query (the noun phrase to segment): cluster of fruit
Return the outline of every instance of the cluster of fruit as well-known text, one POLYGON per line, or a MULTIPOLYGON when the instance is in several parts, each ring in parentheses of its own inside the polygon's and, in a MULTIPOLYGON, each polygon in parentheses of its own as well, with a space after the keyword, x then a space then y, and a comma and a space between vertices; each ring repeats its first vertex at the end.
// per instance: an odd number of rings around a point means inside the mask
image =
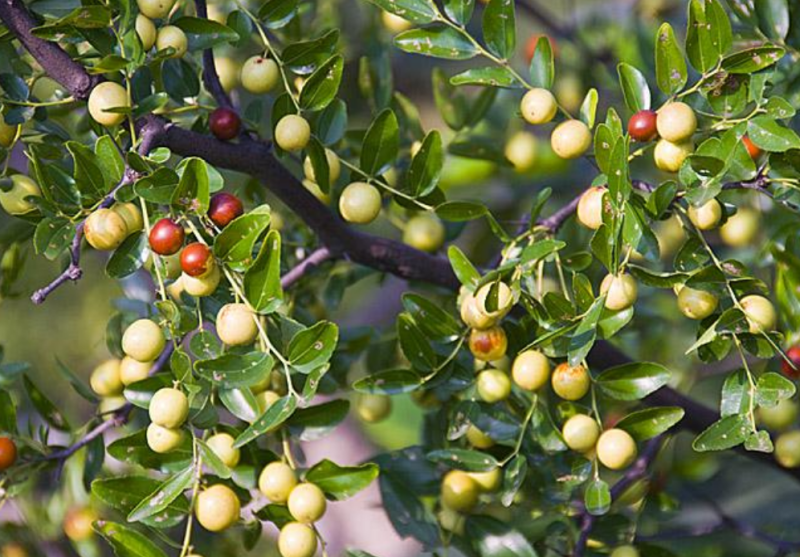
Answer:
POLYGON ((99 208, 92 212, 84 222, 84 235, 87 241, 93 248, 103 251, 116 249, 130 235, 143 229, 144 225, 141 211, 134 203, 116 203, 110 208, 99 208))

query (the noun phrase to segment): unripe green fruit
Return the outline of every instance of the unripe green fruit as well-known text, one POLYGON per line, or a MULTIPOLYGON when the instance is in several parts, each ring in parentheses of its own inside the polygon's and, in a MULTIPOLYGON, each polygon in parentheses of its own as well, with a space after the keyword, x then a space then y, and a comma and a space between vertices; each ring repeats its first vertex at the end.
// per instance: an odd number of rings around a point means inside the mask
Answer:
POLYGON ((116 359, 108 359, 97 366, 93 371, 90 378, 90 385, 93 391, 98 395, 102 397, 108 397, 121 394, 124 388, 121 378, 120 367, 120 360, 116 359))
POLYGON ((281 529, 278 539, 278 547, 281 557, 313 557, 316 552, 317 546, 317 537, 315 531, 308 525, 296 522, 290 522, 281 529))
POLYGON ((531 124, 537 125, 549 122, 555 117, 558 109, 556 99, 550 91, 540 88, 533 88, 524 95, 520 104, 520 111, 524 120, 531 124))
POLYGON ((234 439, 230 434, 224 433, 219 433, 210 437, 206 442, 208 446, 220 459, 224 464, 230 468, 236 467, 240 460, 240 450, 233 447, 234 439))
POLYGON ((141 13, 151 19, 157 19, 166 17, 174 6, 176 0, 137 0, 137 4, 141 13))
POLYGON ((379 190, 375 187, 364 182, 353 182, 343 190, 339 200, 339 209, 343 219, 349 222, 359 224, 367 224, 373 221, 380 214, 381 206, 381 195, 379 190))
POLYGON ((781 434, 777 439, 775 443, 775 457, 779 464, 786 468, 795 468, 800 467, 800 431, 793 431, 781 434))
POLYGON ((224 343, 230 346, 235 346, 251 344, 258 335, 258 330, 255 319, 254 313, 243 303, 230 303, 222 307, 219 311, 216 320, 216 330, 219 337, 224 343))
POLYGON ((199 523, 206 529, 212 532, 220 532, 232 526, 238 521, 240 513, 240 502, 234 491, 222 484, 215 484, 204 491, 200 492, 196 499, 195 513, 199 523))
POLYGON ((298 151, 304 149, 310 140, 311 132, 310 124, 302 117, 297 115, 285 115, 278 123, 275 128, 274 137, 275 141, 280 148, 288 152, 298 151))
POLYGON ((491 447, 495 444, 494 440, 479 429, 473 425, 470 425, 467 430, 466 437, 469 444, 478 449, 487 449, 491 447))
POLYGON ((214 65, 216 70, 222 87, 224 91, 229 92, 236 88, 240 82, 240 67, 237 61, 227 56, 214 57, 214 65))
MULTIPOLYGON (((333 151, 327 148, 326 147, 325 152, 328 168, 329 183, 333 184, 337 182, 341 174, 341 163, 337 154, 333 151)), ((303 166, 304 174, 307 180, 315 183, 317 182, 312 162, 310 157, 306 157, 303 166)))
POLYGON ((629 433, 620 429, 609 429, 601 434, 597 442, 597 456, 599 460, 603 465, 612 470, 620 470, 628 467, 635 461, 638 453, 636 443, 629 433))
POLYGON ((505 156, 513 165, 516 171, 522 173, 527 172, 533 169, 536 162, 537 147, 538 141, 534 135, 528 132, 520 131, 510 137, 506 144, 504 152, 505 156))
POLYGON ((25 175, 15 174, 10 177, 13 185, 9 191, 0 191, 0 204, 6 212, 12 215, 21 215, 35 210, 36 206, 25 198, 29 196, 41 196, 41 190, 35 181, 25 175))
POLYGON ((127 117, 125 113, 108 112, 109 109, 116 108, 130 108, 130 103, 128 94, 125 88, 117 83, 108 81, 98 84, 91 92, 88 101, 88 109, 91 116, 98 124, 108 127, 116 125, 124 121, 127 117))
POLYGON ((21 126, 16 124, 7 124, 4 115, 0 112, 0 145, 6 148, 9 148, 17 137, 21 126))
POLYGON ((125 356, 120 363, 120 378, 124 386, 127 386, 147 378, 152 367, 153 363, 151 362, 141 362, 129 356, 125 356))
POLYGON ((266 412, 271 406, 281 398, 279 394, 271 390, 267 390, 256 394, 256 400, 260 410, 262 414, 266 412))
POLYGON ((156 42, 156 47, 157 51, 162 51, 168 48, 174 49, 174 52, 168 57, 173 58, 180 58, 187 52, 188 46, 188 39, 183 30, 176 26, 168 25, 161 28, 158 32, 156 42))
POLYGON ((310 483, 301 483, 292 489, 287 502, 287 506, 292 517, 299 522, 309 524, 318 521, 324 514, 327 506, 324 494, 320 488, 314 484, 310 483))
POLYGON ((446 507, 442 507, 437 514, 437 518, 442 529, 449 532, 452 532, 460 536, 464 536, 466 519, 462 514, 446 507))
POLYGON ((480 398, 488 403, 495 403, 504 400, 510 396, 511 390, 511 381, 506 373, 496 369, 488 369, 479 374, 477 380, 477 391, 480 398))
POLYGON ((740 248, 748 246, 753 240, 757 234, 759 229, 759 212, 749 207, 740 207, 736 214, 732 215, 720 229, 720 237, 726 244, 732 247, 740 248))
POLYGON ((712 199, 698 207, 693 205, 689 206, 687 213, 690 220, 697 229, 705 231, 716 228, 720 221, 722 216, 722 207, 719 201, 712 199))
POLYGON ((475 358, 484 361, 491 361, 501 359, 506 353, 508 344, 507 337, 503 329, 498 326, 483 330, 474 329, 471 331, 469 341, 469 348, 475 358))
POLYGON ((153 21, 144 15, 138 13, 135 23, 135 29, 145 51, 149 51, 155 43, 157 35, 157 30, 153 21))
POLYGON ((699 290, 684 286, 680 291, 678 295, 678 305, 681 312, 688 318, 698 320, 704 319, 714 313, 718 304, 718 297, 712 293, 703 290, 699 290))
POLYGON ((149 415, 152 422, 163 427, 171 429, 176 429, 185 423, 189 413, 189 404, 187 396, 180 390, 173 388, 162 388, 155 393, 151 399, 149 405, 149 415))
POLYGON ((600 435, 600 427, 596 420, 584 414, 576 414, 567 420, 563 425, 562 432, 565 442, 570 449, 582 453, 592 450, 595 446, 600 435))
POLYGON ((502 468, 496 468, 487 472, 472 472, 467 474, 476 482, 480 490, 484 492, 492 492, 498 490, 502 483, 502 468))
POLYGON ((157 453, 162 454, 168 453, 176 449, 183 443, 185 432, 180 429, 179 430, 166 428, 152 422, 147 428, 146 435, 147 443, 150 449, 157 453))
POLYGON ((406 20, 399 16, 387 11, 381 11, 381 21, 386 29, 395 34, 400 33, 409 29, 414 25, 411 22, 406 20))
POLYGON ((165 278, 171 280, 176 280, 181 276, 182 272, 181 263, 180 259, 181 259, 180 253, 167 256, 161 256, 160 260, 165 278))
POLYGON ((164 335, 160 327, 154 322, 148 319, 139 319, 133 323, 128 327, 123 335, 122 342, 122 347, 125 354, 141 362, 150 362, 155 360, 162 352, 166 343, 164 335))
POLYGON ((431 253, 437 251, 444 243, 446 232, 444 225, 438 217, 428 213, 421 213, 414 216, 406 223, 403 235, 403 240, 406 244, 419 250, 431 253))
POLYGON ((127 401, 124 396, 109 396, 101 399, 98 405, 98 414, 104 416, 106 420, 113 418, 112 414, 119 410, 127 404, 127 401))
POLYGON ((694 144, 690 139, 680 143, 673 143, 661 138, 657 143, 654 152, 654 160, 656 167, 663 171, 674 173, 679 171, 683 163, 688 156, 694 152, 694 144))
POLYGON ((84 235, 88 243, 94 248, 98 250, 105 251, 115 249, 120 246, 128 235, 128 230, 124 219, 118 214, 110 209, 100 208, 91 213, 84 223, 84 235))
POLYGON ((377 423, 387 418, 391 411, 392 403, 389 396, 376 394, 360 394, 357 399, 356 404, 356 411, 360 419, 368 423, 377 423))
POLYGON ((325 193, 319 186, 316 182, 311 181, 307 179, 303 179, 302 182, 303 186, 310 192, 322 203, 326 205, 330 204, 331 198, 329 193, 325 193))
POLYGON ((632 306, 635 302, 638 296, 638 287, 634 278, 630 275, 624 273, 617 275, 608 274, 601 283, 600 293, 606 295, 605 304, 606 308, 612 311, 619 311, 624 310, 632 306))
POLYGON ((469 327, 475 329, 487 329, 492 327, 497 323, 497 319, 484 313, 481 309, 474 293, 465 293, 462 299, 460 310, 461 319, 469 327))
POLYGON ((441 501, 443 506, 458 512, 468 512, 478 503, 479 487, 477 483, 468 473, 458 470, 452 470, 446 474, 443 480, 441 488, 441 501))
POLYGON ((798 403, 791 399, 782 399, 774 407, 760 407, 757 414, 760 424, 769 429, 779 431, 787 428, 794 424, 800 411, 798 403))
POLYGON ((679 143, 691 138, 697 128, 697 120, 693 109, 688 105, 682 102, 671 102, 658 111, 656 123, 658 135, 662 138, 673 143, 679 143))
POLYGON ((574 401, 581 399, 589 390, 591 383, 591 379, 587 370, 583 365, 571 366, 565 362, 558 365, 553 372, 551 379, 552 388, 557 395, 565 400, 574 401))
POLYGON ((276 87, 280 79, 280 73, 277 63, 271 59, 258 56, 254 56, 245 61, 241 69, 240 80, 244 88, 251 93, 256 94, 260 94, 267 93, 276 87))
POLYGON ((577 209, 577 219, 583 226, 596 231, 603 223, 603 219, 604 201, 606 192, 606 188, 598 186, 588 188, 580 198, 577 209))
POLYGON ((740 304, 748 321, 750 333, 755 334, 771 331, 775 328, 777 320, 777 315, 774 307, 770 300, 759 295, 749 295, 740 300, 740 304))
POLYGON ((117 203, 111 207, 111 210, 121 217, 125 223, 128 235, 143 229, 144 225, 142 214, 138 206, 133 203, 117 203))
POLYGON ((551 372, 551 366, 549 361, 546 356, 537 350, 529 349, 517 355, 512 365, 511 371, 513 380, 520 388, 529 391, 537 391, 547 384, 550 378, 551 372))
POLYGON ((288 499, 291 492, 298 483, 296 475, 292 468, 285 463, 276 461, 268 464, 261 472, 258 483, 259 489, 271 502, 279 504, 284 504, 288 499))
POLYGON ((476 303, 479 311, 497 321, 503 318, 512 310, 514 302, 513 295, 510 287, 503 282, 483 284, 475 293, 476 303), (489 310, 489 297, 495 285, 496 283, 496 302, 494 310, 489 310))
POLYGON ((209 296, 214 293, 218 286, 221 278, 221 273, 218 265, 214 265, 206 275, 198 277, 193 277, 184 273, 181 276, 181 282, 186 293, 195 297, 202 297, 209 296))
POLYGON ((614 549, 610 556, 611 557, 641 557, 639 552, 634 546, 628 545, 620 546, 614 549))
POLYGON ((551 147, 556 154, 563 159, 574 159, 583 155, 591 145, 592 141, 592 135, 587 125, 581 121, 572 119, 574 120, 568 120, 558 125, 553 131, 551 137, 551 147))

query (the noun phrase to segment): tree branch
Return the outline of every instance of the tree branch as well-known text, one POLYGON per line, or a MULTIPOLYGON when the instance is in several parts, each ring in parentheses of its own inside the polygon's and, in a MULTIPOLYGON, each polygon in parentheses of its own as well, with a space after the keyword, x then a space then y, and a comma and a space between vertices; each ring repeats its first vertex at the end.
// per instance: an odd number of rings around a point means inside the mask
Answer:
POLYGON ((285 274, 281 279, 281 285, 283 289, 287 289, 296 282, 300 280, 305 274, 326 261, 332 258, 330 251, 325 247, 321 247, 313 252, 285 274))
MULTIPOLYGON (((203 51, 203 70, 202 75, 204 84, 206 89, 214 98, 219 106, 233 110, 234 106, 229 96, 225 91, 221 84, 218 74, 215 67, 215 62, 212 48, 208 48, 203 51)), ((207 19, 207 5, 206 0, 195 0, 195 4, 198 18, 207 19)))

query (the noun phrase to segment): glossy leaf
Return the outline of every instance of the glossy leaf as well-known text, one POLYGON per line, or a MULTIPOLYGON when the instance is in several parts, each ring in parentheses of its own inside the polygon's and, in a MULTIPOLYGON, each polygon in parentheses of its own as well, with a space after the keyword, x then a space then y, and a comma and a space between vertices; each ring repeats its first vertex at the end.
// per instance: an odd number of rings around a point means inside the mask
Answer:
POLYGON ((252 265, 245 273, 243 284, 245 296, 254 310, 260 313, 270 313, 275 311, 281 306, 283 299, 283 292, 281 284, 281 236, 277 231, 271 230, 264 239, 258 254, 252 265))
POLYGON ((617 400, 639 400, 654 392, 668 383, 671 374, 666 368, 658 364, 645 362, 632 362, 604 370, 596 379, 596 383, 605 394, 617 400))
POLYGON ((654 408, 648 408, 631 413, 620 420, 614 427, 627 431, 636 441, 644 441, 662 434, 670 429, 682 419, 685 413, 684 409, 677 407, 658 407, 654 408))
POLYGON ((643 110, 649 109, 651 105, 651 93, 645 76, 636 68, 626 63, 620 63, 617 67, 618 75, 625 102, 629 109, 634 113, 643 110))
POLYGON ((366 488, 378 477, 379 469, 377 465, 372 463, 363 464, 359 466, 341 466, 329 460, 324 459, 309 469, 305 476, 305 480, 315 484, 332 500, 339 501, 349 498, 366 488))
POLYGON ((478 53, 477 47, 460 33, 449 27, 442 24, 435 24, 423 29, 414 29, 403 32, 395 37, 394 42, 403 51, 415 54, 453 60, 466 60, 475 57, 478 53))
POLYGON ((686 63, 675 38, 674 31, 668 23, 663 23, 656 34, 656 78, 659 89, 667 95, 675 94, 682 89, 686 83, 688 77, 686 63))
POLYGON ((295 334, 290 341, 288 349, 288 359, 292 367, 302 373, 308 373, 326 364, 330 359, 338 341, 338 326, 328 321, 320 321, 311 327, 295 334))
POLYGON ((502 59, 507 59, 513 54, 516 42, 516 24, 514 0, 489 0, 484 10, 482 23, 483 37, 489 51, 502 59))
POLYGON ((194 366, 196 372, 214 385, 224 388, 234 388, 247 387, 257 384, 273 368, 274 360, 269 354, 262 352, 254 352, 244 355, 228 353, 212 360, 201 360, 196 362, 194 366))

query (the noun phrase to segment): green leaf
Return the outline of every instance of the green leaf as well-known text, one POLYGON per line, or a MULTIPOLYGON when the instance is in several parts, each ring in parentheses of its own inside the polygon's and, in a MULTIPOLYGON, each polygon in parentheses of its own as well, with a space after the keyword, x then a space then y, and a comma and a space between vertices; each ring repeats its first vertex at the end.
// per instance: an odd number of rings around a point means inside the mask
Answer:
POLYGON ((426 135, 418 152, 414 155, 406 179, 406 188, 413 197, 423 197, 431 193, 436 187, 439 181, 444 164, 444 155, 441 137, 438 131, 434 130, 426 135))
POLYGON ((95 152, 97 156, 96 162, 104 176, 107 188, 112 188, 122 180, 125 169, 125 163, 117 147, 111 137, 107 135, 103 135, 96 140, 95 145, 95 152))
POLYGON ((655 407, 636 411, 622 418, 615 426, 628 432, 637 441, 644 441, 662 434, 670 429, 682 419, 685 413, 684 409, 677 407, 655 407))
POLYGON ((271 212, 269 205, 262 205, 238 217, 228 224, 216 238, 214 244, 214 252, 217 258, 225 262, 236 263, 244 265, 251 263, 255 244, 270 224, 271 212))
POLYGON ((783 48, 775 46, 760 46, 732 54, 723 59, 722 68, 726 71, 733 74, 751 74, 773 65, 777 63, 784 56, 785 52, 783 48))
POLYGON ((307 75, 312 73, 318 65, 328 60, 336 49, 339 37, 339 31, 336 29, 332 29, 320 37, 312 40, 292 43, 285 48, 282 54, 282 58, 284 65, 296 73, 303 75, 307 75))
POLYGON ((435 210, 437 215, 444 220, 455 222, 461 222, 474 220, 482 217, 488 214, 488 210, 483 204, 475 202, 463 201, 453 200, 455 201, 447 201, 437 206, 435 210))
POLYGON ((451 468, 473 472, 484 472, 491 471, 499 467, 499 463, 492 455, 474 450, 464 449, 442 449, 432 451, 427 454, 427 458, 432 462, 441 463, 451 468))
POLYGON ((211 48, 217 45, 234 42, 239 39, 238 33, 226 25, 210 19, 183 16, 171 23, 183 30, 187 37, 188 41, 188 47, 190 51, 197 51, 211 48))
POLYGON ((368 1, 386 11, 413 23, 424 24, 429 23, 437 19, 438 10, 432 0, 368 0, 368 1))
POLYGON ((161 484, 150 494, 139 502, 139 504, 128 514, 127 519, 130 522, 137 522, 155 515, 167 509, 173 501, 182 496, 184 491, 188 489, 194 478, 196 472, 194 466, 189 466, 184 470, 176 474, 161 484))
POLYGON ((590 482, 587 486, 584 495, 584 503, 587 511, 594 516, 598 516, 606 514, 609 510, 611 505, 611 493, 608 485, 604 480, 596 479, 590 482))
POLYGON ((305 475, 305 480, 316 485, 332 500, 340 501, 351 497, 369 486, 379 475, 379 467, 373 463, 368 463, 357 466, 342 467, 329 460, 324 459, 312 467, 305 475))
POLYGON ((247 444, 261 436, 276 429, 288 419, 295 411, 297 404, 297 400, 295 396, 291 394, 281 398, 269 407, 265 413, 261 415, 258 419, 236 438, 234 444, 234 448, 239 448, 247 444))
POLYGON ((227 353, 213 360, 199 360, 194 364, 195 371, 214 385, 224 388, 236 388, 253 386, 263 379, 273 367, 275 361, 269 354, 262 352, 253 352, 243 355, 227 353))
POLYGON ((39 222, 34 233, 33 244, 37 254, 43 254, 48 260, 54 260, 60 256, 65 251, 72 241, 75 235, 76 229, 74 224, 69 220, 63 217, 56 216, 54 217, 48 217, 39 222))
POLYGON ((75 141, 68 141, 65 146, 72 156, 74 163, 74 177, 81 193, 81 200, 84 205, 90 205, 105 195, 106 189, 105 177, 97 163, 97 157, 91 149, 75 141))
POLYGON ((750 423, 747 415, 739 414, 724 417, 715 422, 699 435, 693 442, 693 449, 699 452, 716 451, 726 450, 737 446, 743 443, 746 439, 750 430, 750 423))
POLYGON ((161 205, 169 204, 174 195, 180 179, 176 172, 168 168, 159 168, 152 174, 136 181, 134 185, 134 189, 135 193, 147 201, 161 205))
POLYGON ((577 365, 586 357, 593 346, 596 339, 597 330, 597 326, 603 311, 605 299, 604 296, 596 299, 581 321, 570 340, 568 358, 571 365, 577 365))
POLYGON ((209 174, 207 164, 204 160, 196 157, 191 157, 183 160, 179 169, 180 179, 178 185, 173 194, 171 204, 178 210, 193 212, 204 216, 208 210, 210 201, 209 174))
POLYGON ((671 375, 668 369, 658 364, 645 362, 633 362, 604 370, 596 379, 596 383, 605 394, 617 400, 629 401, 642 399, 668 383, 671 375))
POLYGON ((133 434, 116 440, 109 445, 107 449, 109 455, 114 458, 123 462, 142 466, 146 468, 156 469, 175 468, 181 470, 190 465, 192 454, 191 441, 188 435, 182 445, 175 450, 167 454, 159 454, 152 451, 147 444, 146 435, 147 430, 143 429, 133 434))
POLYGON ((580 109, 580 119, 590 128, 594 127, 596 116, 596 112, 599 99, 597 90, 595 88, 591 88, 586 95, 580 109))
POLYGON ((327 107, 335 98, 338 92, 342 77, 344 62, 342 55, 336 55, 323 64, 319 66, 304 84, 300 96, 299 103, 301 108, 312 112, 321 110, 327 107))
POLYGON ((281 260, 281 236, 277 231, 273 230, 268 233, 263 242, 256 258, 252 265, 245 273, 243 284, 245 296, 253 308, 260 313, 272 313, 280 307, 283 301, 283 292, 281 284, 280 266, 281 260))
POLYGON ((530 63, 529 72, 532 86, 548 89, 552 87, 554 80, 554 62, 553 49, 547 36, 540 36, 537 41, 535 51, 530 63))
POLYGON ((455 340, 462 332, 462 327, 456 319, 439 305, 417 294, 411 293, 405 293, 402 298, 403 306, 412 316, 423 332, 433 339, 445 341, 455 340))
POLYGON ((538 261, 547 257, 566 247, 566 243, 562 241, 553 239, 541 239, 532 243, 525 248, 520 256, 520 262, 526 264, 538 261))
POLYGON ((424 372, 430 372, 437 366, 437 358, 426 337, 417 325, 413 318, 407 313, 401 313, 397 319, 397 332, 401 347, 404 354, 414 368, 424 372))
POLYGON ((482 24, 484 40, 489 51, 502 59, 507 59, 513 54, 516 43, 515 17, 514 0, 490 0, 484 10, 482 24))
POLYGON ((462 251, 455 244, 448 247, 448 257, 454 272, 462 285, 467 286, 469 289, 474 290, 481 278, 480 274, 462 251))
POLYGON ((471 20, 474 8, 474 0, 443 0, 445 14, 453 21, 463 26, 471 20))
POLYGON ((266 23, 267 27, 273 29, 278 29, 286 25, 292 20, 296 13, 298 5, 298 0, 268 0, 261 5, 258 14, 258 18, 266 23))
POLYGON ((23 375, 23 383, 28 396, 34 407, 41 417, 54 428, 64 431, 70 430, 71 428, 65 417, 61 412, 28 377, 27 375, 23 375))
POLYGON ((505 88, 520 88, 523 86, 509 69, 498 66, 490 66, 488 67, 468 69, 454 76, 450 79, 450 83, 455 86, 470 85, 474 85, 505 88))
POLYGON ((328 321, 320 321, 311 327, 300 331, 293 336, 288 346, 288 359, 293 368, 302 373, 306 374, 326 364, 332 356, 338 341, 338 326, 328 321))
POLYGON ((395 395, 414 391, 422 385, 422 377, 414 371, 409 369, 393 369, 378 372, 362 378, 353 383, 352 388, 357 392, 376 394, 395 395))
POLYGON ((195 439, 203 465, 207 467, 215 475, 224 479, 228 479, 233 475, 230 469, 220 458, 206 443, 199 439, 195 439))
POLYGON ((479 52, 476 46, 459 32, 443 24, 436 24, 422 29, 412 29, 399 34, 395 37, 394 42, 398 48, 409 53, 453 60, 466 60, 475 57, 479 52))
MULTIPOLYGON (((161 484, 158 480, 144 476, 121 476, 95 480, 91 486, 92 495, 107 505, 127 516, 134 509, 138 503, 148 497, 159 488, 161 484)), ((189 505, 186 497, 178 497, 161 511, 141 521, 145 525, 158 528, 170 528, 176 526, 182 522, 189 511, 189 505)))
POLYGON ((363 140, 360 161, 360 167, 368 176, 377 176, 385 172, 397 156, 399 147, 399 128, 397 118, 392 110, 387 108, 380 112, 368 129, 363 140))
POLYGON ((800 148, 800 137, 791 129, 781 126, 773 119, 768 116, 758 116, 748 121, 747 129, 747 133, 749 137, 756 146, 768 152, 784 152, 790 149, 796 149, 800 148))
POLYGON ((299 409, 286 421, 289 431, 293 438, 302 441, 311 441, 322 438, 329 433, 346 419, 350 408, 350 403, 346 400, 332 400, 313 406, 299 409))
POLYGON ((730 19, 725 10, 718 0, 706 0, 705 15, 708 29, 711 36, 711 42, 720 57, 725 55, 732 46, 732 29, 730 19))
POLYGON ((127 277, 143 267, 145 263, 150 256, 150 248, 147 235, 142 230, 128 236, 118 248, 114 252, 107 262, 105 271, 109 277, 117 279, 127 277))
POLYGON ((724 417, 748 412, 751 399, 751 388, 747 373, 744 369, 739 369, 728 375, 723 385, 721 396, 720 409, 721 416, 724 417))
POLYGON ((645 76, 636 68, 626 63, 620 63, 617 68, 620 84, 627 107, 634 113, 643 110, 649 109, 651 105, 651 93, 645 76))
MULTIPOLYGON (((789 2, 786 0, 756 0, 754 4, 757 17, 758 17, 758 27, 768 38, 778 41, 785 39, 790 29, 791 19, 789 7, 789 2)), ((792 5, 793 9, 797 6, 792 5)))
POLYGON ((250 388, 225 389, 219 389, 218 393, 220 400, 227 409, 236 417, 246 422, 251 423, 255 421, 260 415, 260 408, 255 397, 250 388))
POLYGON ((719 45, 714 42, 714 30, 706 19, 705 7, 703 0, 690 0, 688 11, 686 46, 687 55, 693 67, 699 72, 704 73, 714 68, 720 56, 719 45))
POLYGON ((487 516, 468 516, 466 522, 465 529, 475 548, 477 557, 538 557, 538 554, 525 535, 508 521, 503 521, 487 516))
POLYGON ((656 50, 655 54, 656 62, 656 78, 659 89, 667 95, 675 94, 683 88, 687 81, 687 69, 685 60, 676 40, 673 29, 669 23, 663 23, 656 34, 656 50))
POLYGON ((755 400, 756 404, 762 407, 772 407, 778 404, 782 400, 788 399, 794 396, 796 389, 795 384, 785 377, 774 372, 767 372, 759 377, 756 385, 755 400))
POLYGON ((99 521, 94 524, 95 529, 112 547, 117 557, 166 557, 166 554, 152 541, 146 536, 122 524, 109 521, 99 521))

